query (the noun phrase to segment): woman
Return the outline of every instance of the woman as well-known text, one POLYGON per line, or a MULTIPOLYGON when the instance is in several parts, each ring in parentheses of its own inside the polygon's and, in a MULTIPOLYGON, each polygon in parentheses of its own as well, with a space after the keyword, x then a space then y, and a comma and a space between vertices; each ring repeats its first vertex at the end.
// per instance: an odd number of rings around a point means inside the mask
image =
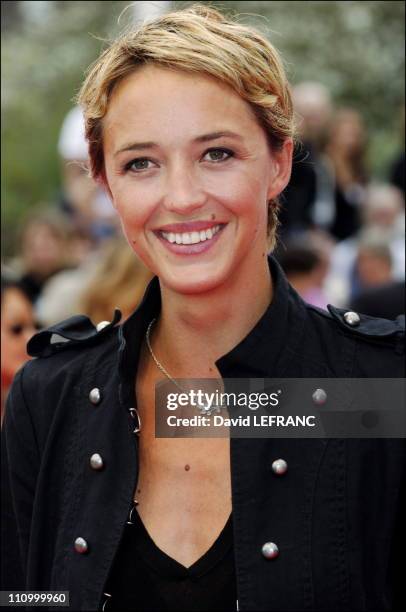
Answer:
POLYGON ((69 227, 66 223, 64 217, 51 209, 45 209, 39 212, 31 212, 24 221, 20 237, 22 274, 20 283, 33 304, 36 304, 47 281, 63 270, 68 268, 72 265, 68 255, 68 239, 69 227))
POLYGON ((389 608, 395 596, 394 573, 385 571, 395 556, 394 542, 405 446, 396 440, 276 439, 169 439, 154 437, 154 389, 157 381, 189 378, 399 376, 402 363, 399 353, 400 323, 361 318, 331 308, 331 314, 306 306, 289 286, 276 262, 266 256, 275 239, 277 198, 290 178, 293 126, 289 88, 277 52, 260 34, 226 18, 212 8, 198 5, 156 19, 114 43, 93 66, 79 96, 84 110, 92 174, 108 191, 120 218, 129 244, 155 275, 139 308, 120 328, 115 327, 119 315, 95 328, 86 317, 75 317, 38 335, 30 344, 30 353, 41 357, 25 368, 13 387, 6 433, 10 487, 17 506, 8 532, 19 534, 22 559, 11 559, 8 570, 30 589, 69 590, 72 609, 191 610, 247 610, 364 609, 389 608), (385 502, 379 488, 385 487, 385 502))
POLYGON ((335 217, 330 231, 337 240, 343 240, 355 234, 361 226, 361 208, 365 201, 368 176, 366 165, 367 138, 366 129, 362 117, 356 110, 349 108, 340 108, 335 114, 328 131, 325 149, 325 156, 335 184, 335 217))
POLYGON ((26 345, 37 329, 34 319, 33 309, 30 301, 18 282, 9 279, 2 275, 1 282, 1 353, 2 357, 1 362, 1 423, 3 420, 5 399, 13 379, 17 371, 29 357, 27 353, 26 345))

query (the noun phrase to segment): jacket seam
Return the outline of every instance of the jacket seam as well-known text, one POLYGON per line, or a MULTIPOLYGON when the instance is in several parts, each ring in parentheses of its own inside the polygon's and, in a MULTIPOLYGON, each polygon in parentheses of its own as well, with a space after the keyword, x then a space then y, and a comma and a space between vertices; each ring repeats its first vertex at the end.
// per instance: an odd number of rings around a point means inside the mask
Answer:
POLYGON ((306 589, 306 583, 304 593, 305 607, 310 610, 314 609, 315 602, 315 598, 313 574, 312 544, 313 540, 313 519, 315 502, 317 485, 318 480, 323 460, 325 456, 327 448, 330 442, 328 439, 320 455, 318 463, 311 493, 308 494, 308 502, 310 502, 310 506, 309 527, 306 536, 309 551, 308 570, 308 589, 306 589))

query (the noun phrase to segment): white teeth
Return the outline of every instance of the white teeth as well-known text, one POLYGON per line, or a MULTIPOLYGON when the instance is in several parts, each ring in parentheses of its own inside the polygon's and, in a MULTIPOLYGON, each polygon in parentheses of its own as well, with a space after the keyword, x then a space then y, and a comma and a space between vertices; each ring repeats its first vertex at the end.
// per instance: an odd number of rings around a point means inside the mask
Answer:
POLYGON ((171 243, 182 244, 186 245, 191 244, 196 244, 203 241, 211 239, 220 229, 220 225, 216 225, 215 227, 206 229, 206 230, 197 231, 181 233, 173 233, 161 232, 162 237, 169 241, 171 243))

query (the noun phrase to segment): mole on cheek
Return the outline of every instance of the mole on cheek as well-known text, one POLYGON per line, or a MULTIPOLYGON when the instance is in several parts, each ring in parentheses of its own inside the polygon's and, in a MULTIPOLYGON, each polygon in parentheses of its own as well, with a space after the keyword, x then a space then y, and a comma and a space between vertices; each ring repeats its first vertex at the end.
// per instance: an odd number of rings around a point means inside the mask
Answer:
POLYGON ((190 470, 190 466, 187 464, 184 469, 186 470, 184 471, 189 471, 190 470))

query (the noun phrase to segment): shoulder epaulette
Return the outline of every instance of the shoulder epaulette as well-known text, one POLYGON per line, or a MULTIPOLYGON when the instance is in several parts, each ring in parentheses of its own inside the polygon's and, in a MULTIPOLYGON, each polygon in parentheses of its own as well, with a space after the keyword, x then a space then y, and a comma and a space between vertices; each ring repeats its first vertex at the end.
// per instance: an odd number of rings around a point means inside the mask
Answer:
POLYGON ((372 317, 367 315, 329 305, 327 307, 331 315, 339 324, 342 328, 357 336, 367 338, 389 338, 404 335, 405 329, 405 315, 400 315, 394 320, 389 320, 381 318, 372 317))
POLYGON ((111 329, 121 320, 121 311, 115 308, 113 321, 102 321, 95 326, 88 316, 80 315, 76 315, 43 330, 33 336, 27 344, 27 351, 29 355, 34 357, 47 356, 65 348, 81 345, 85 346, 94 342, 108 334, 111 329))

